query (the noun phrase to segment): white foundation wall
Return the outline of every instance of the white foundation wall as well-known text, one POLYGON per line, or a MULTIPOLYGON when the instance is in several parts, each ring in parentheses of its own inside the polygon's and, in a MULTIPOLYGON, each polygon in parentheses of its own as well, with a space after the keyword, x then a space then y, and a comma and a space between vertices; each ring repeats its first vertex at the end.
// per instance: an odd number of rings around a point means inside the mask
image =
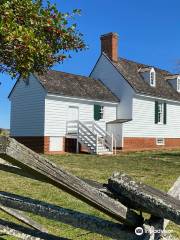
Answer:
POLYGON ((166 101, 167 105, 167 124, 155 124, 155 101, 159 101, 156 99, 145 97, 135 97, 133 100, 133 120, 129 122, 123 124, 123 136, 126 137, 152 137, 159 138, 157 137, 164 138, 180 138, 180 103, 170 102, 171 101, 166 101))

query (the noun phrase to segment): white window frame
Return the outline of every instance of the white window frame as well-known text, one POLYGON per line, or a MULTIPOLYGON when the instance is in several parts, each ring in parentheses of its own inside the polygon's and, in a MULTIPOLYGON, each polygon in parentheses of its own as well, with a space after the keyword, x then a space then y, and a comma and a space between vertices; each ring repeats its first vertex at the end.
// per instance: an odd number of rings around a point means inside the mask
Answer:
POLYGON ((177 91, 180 92, 180 76, 178 76, 177 81, 177 91))
POLYGON ((156 73, 153 67, 150 71, 150 77, 149 82, 150 80, 150 86, 155 87, 156 85, 156 73))
POLYGON ((158 102, 158 124, 163 124, 164 120, 164 103, 162 102, 158 102), (161 111, 159 111, 159 106, 161 106, 161 111))
POLYGON ((166 139, 162 138, 158 137, 160 138, 156 138, 156 145, 162 145, 160 146, 165 145, 165 140, 166 139))
POLYGON ((99 119, 104 119, 104 106, 101 106, 100 115, 101 113, 101 118, 99 119))

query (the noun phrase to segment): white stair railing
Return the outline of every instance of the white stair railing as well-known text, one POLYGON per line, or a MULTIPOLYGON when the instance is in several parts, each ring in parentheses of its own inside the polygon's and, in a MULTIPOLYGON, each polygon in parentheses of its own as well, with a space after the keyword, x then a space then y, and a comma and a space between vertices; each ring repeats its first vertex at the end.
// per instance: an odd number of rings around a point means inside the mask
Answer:
POLYGON ((68 121, 67 124, 66 129, 66 133, 69 135, 75 135, 77 138, 77 153, 78 151, 78 142, 79 142, 86 145, 91 153, 97 153, 97 154, 101 152, 103 148, 108 151, 116 154, 116 140, 113 135, 111 135, 104 130, 99 125, 92 121, 93 122, 88 121, 84 122, 77 121, 68 121), (102 149, 99 149, 99 145, 100 147, 102 149))
POLYGON ((99 139, 98 141, 99 138, 97 134, 96 136, 96 154, 98 154, 98 147, 99 139))
POLYGON ((67 121, 66 128, 66 134, 75 135, 78 133, 78 122, 80 121, 75 120, 73 121, 67 121))
POLYGON ((96 145, 97 147, 96 138, 96 134, 95 134, 86 126, 81 122, 77 120, 78 121, 69 121, 67 122, 66 133, 69 135, 76 136, 77 138, 77 153, 78 151, 78 142, 82 143, 80 144, 85 144, 88 148, 91 153, 96 153, 96 145))
POLYGON ((111 152, 116 154, 117 145, 115 137, 114 138, 113 134, 111 135, 103 129, 95 122, 91 123, 93 124, 93 128, 92 126, 94 132, 99 134, 103 139, 104 137, 104 143, 105 145, 111 152))

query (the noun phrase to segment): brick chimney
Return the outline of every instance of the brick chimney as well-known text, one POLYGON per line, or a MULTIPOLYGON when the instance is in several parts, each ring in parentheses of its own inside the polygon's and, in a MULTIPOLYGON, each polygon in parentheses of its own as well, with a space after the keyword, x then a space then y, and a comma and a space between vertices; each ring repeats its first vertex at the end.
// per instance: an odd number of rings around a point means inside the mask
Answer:
POLYGON ((117 62, 118 60, 118 34, 116 33, 112 33, 112 32, 107 34, 101 35, 100 40, 101 38, 101 52, 107 53, 106 54, 112 61, 117 62))

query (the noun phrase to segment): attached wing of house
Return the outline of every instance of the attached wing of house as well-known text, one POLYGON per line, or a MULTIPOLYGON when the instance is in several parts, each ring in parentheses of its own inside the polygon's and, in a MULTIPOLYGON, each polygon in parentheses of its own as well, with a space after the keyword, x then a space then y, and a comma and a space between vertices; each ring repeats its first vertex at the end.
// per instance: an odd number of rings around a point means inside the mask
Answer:
POLYGON ((29 79, 25 80, 19 80, 15 85, 9 96, 11 103, 11 136, 36 151, 47 153, 61 153, 65 151, 77 151, 81 150, 93 153, 112 153, 113 149, 112 142, 112 136, 107 135, 106 128, 106 123, 110 121, 116 120, 117 108, 120 99, 108 89, 100 80, 96 80, 92 78, 51 70, 41 76, 35 75, 31 75, 29 79))
POLYGON ((109 132, 113 132, 121 148, 130 150, 137 149, 150 149, 162 147, 175 148, 180 147, 180 76, 158 68, 128 60, 118 57, 118 37, 116 33, 110 33, 105 35, 101 36, 101 47, 102 53, 90 75, 92 77, 96 79, 100 79, 113 93, 121 99, 117 112, 117 119, 107 124, 107 128, 109 132))

